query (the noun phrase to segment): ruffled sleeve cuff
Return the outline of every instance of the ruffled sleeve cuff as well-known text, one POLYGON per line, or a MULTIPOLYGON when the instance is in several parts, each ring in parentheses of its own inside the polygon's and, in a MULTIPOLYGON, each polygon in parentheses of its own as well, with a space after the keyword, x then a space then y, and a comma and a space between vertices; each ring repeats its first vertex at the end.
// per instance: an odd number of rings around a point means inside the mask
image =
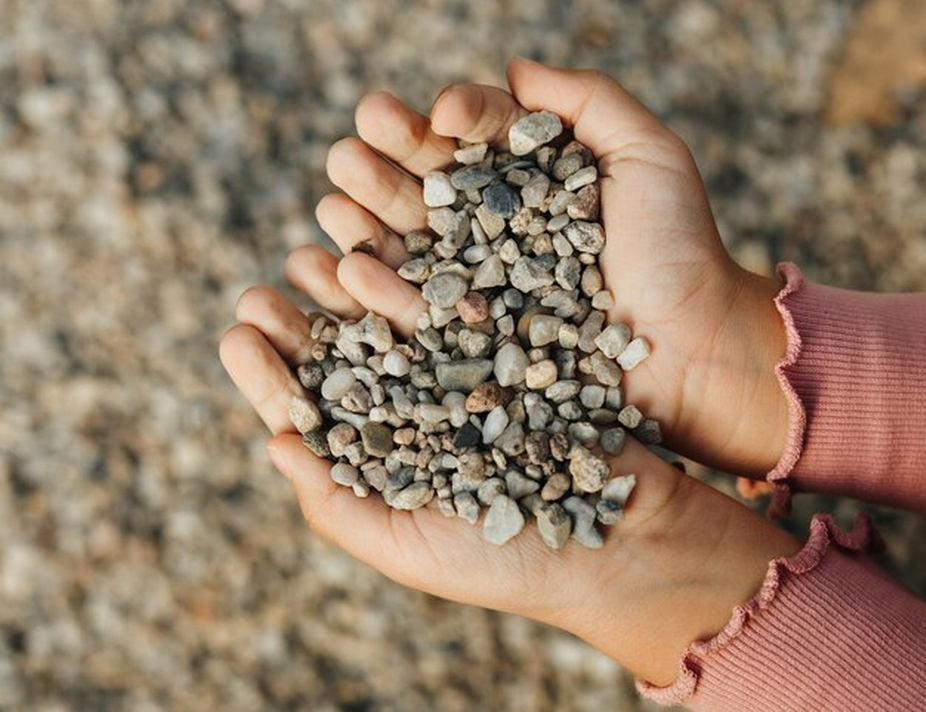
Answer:
POLYGON ((671 687, 659 688, 640 680, 638 690, 646 697, 662 704, 683 704, 695 710, 733 711, 768 710, 851 709, 855 710, 926 709, 926 689, 920 675, 926 667, 926 606, 897 584, 863 554, 884 547, 868 518, 860 515, 851 534, 840 531, 828 514, 814 517, 808 542, 796 556, 772 560, 760 591, 748 602, 736 608, 727 626, 711 640, 692 643, 681 660, 677 681, 671 687))

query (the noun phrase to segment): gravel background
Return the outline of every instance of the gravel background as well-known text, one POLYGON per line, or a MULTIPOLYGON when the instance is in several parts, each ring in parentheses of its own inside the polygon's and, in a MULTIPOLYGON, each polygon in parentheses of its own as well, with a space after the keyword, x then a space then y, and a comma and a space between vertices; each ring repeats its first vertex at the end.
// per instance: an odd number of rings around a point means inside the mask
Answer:
MULTIPOLYGON (((525 2, 360 0, 0 0, 0 710, 398 710, 647 710, 617 665, 568 636, 518 619, 445 603, 395 586, 306 533, 288 487, 264 458, 262 428, 224 375, 215 352, 239 292, 254 281, 282 285, 282 260, 290 248, 321 237, 313 218, 313 204, 327 189, 323 165, 329 143, 352 130, 352 106, 368 90, 390 88, 423 110, 447 82, 468 79, 497 83, 509 53, 613 72, 689 141, 707 180, 723 233, 737 257, 759 271, 793 258, 816 280, 860 289, 926 290, 926 105, 926 18, 922 3, 900 0, 640 1, 525 2)), ((920 517, 876 511, 891 548, 885 564, 920 594, 926 593, 926 527, 920 517)), ((834 507, 844 524, 858 506, 804 497, 791 525, 801 532, 812 510, 834 507)))

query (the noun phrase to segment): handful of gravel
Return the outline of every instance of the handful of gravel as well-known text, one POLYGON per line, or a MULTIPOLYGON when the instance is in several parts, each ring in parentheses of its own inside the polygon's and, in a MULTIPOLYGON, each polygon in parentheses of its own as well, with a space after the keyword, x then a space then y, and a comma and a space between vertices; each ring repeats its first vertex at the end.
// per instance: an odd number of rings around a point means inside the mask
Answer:
POLYGON ((509 152, 495 152, 487 144, 463 145, 453 156, 461 166, 449 173, 435 171, 424 177, 423 194, 430 229, 404 236, 410 257, 397 272, 402 278, 419 286, 430 309, 420 317, 412 343, 398 343, 385 319, 371 312, 357 322, 317 318, 312 324, 312 360, 296 369, 300 382, 316 399, 294 398, 289 414, 310 451, 332 460, 331 478, 363 498, 376 489, 390 507, 412 511, 436 499, 440 512, 476 524, 484 507, 484 538, 499 546, 518 534, 532 516, 546 545, 559 550, 570 536, 587 547, 598 548, 604 543, 595 522, 607 525, 619 520, 637 478, 632 474, 613 476, 605 456, 620 453, 629 429, 644 443, 655 444, 661 438, 658 424, 624 401, 620 378, 649 355, 650 344, 623 324, 605 326, 605 312, 614 304, 597 263, 606 239, 598 218, 600 195, 594 157, 584 145, 564 139, 560 118, 546 111, 527 115, 509 129, 509 152))

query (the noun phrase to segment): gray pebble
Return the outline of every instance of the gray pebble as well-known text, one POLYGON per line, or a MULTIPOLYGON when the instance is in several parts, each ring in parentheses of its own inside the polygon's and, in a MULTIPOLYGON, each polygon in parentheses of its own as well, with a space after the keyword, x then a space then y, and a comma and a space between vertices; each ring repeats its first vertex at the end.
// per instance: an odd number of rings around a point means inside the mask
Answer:
POLYGON ((488 143, 482 142, 462 147, 454 152, 454 160, 459 163, 466 165, 470 165, 479 163, 483 161, 486 155, 488 148, 488 143))
POLYGON ((494 360, 494 374, 500 386, 504 387, 516 385, 524 381, 527 367, 530 365, 530 361, 523 349, 515 343, 508 343, 498 350, 494 360))
POLYGON ((386 374, 397 377, 402 377, 408 374, 410 370, 410 364, 407 356, 396 350, 389 350, 383 358, 383 368, 386 374))
POLYGON ((555 161, 552 167, 551 174, 554 179, 558 181, 564 181, 583 167, 583 159, 581 155, 577 153, 573 153, 562 156, 555 161))
POLYGON ((429 482, 420 481, 414 482, 403 489, 392 493, 389 503, 394 509, 403 510, 413 510, 424 506, 434 497, 434 490, 429 482))
POLYGON ((351 486, 359 480, 359 472, 358 468, 346 463, 337 463, 331 466, 330 475, 331 479, 338 484, 344 486, 351 486))
POLYGON ((577 251, 592 254, 599 254, 604 247, 605 239, 602 226, 598 223, 594 223, 582 221, 575 221, 567 225, 563 230, 563 235, 567 238, 577 251))
POLYGON ((546 545, 555 550, 559 550, 564 546, 572 531, 572 520, 562 506, 556 503, 548 503, 540 508, 537 513, 537 526, 542 539, 546 545))
POLYGON ((492 477, 483 480, 478 486, 476 491, 476 495, 479 502, 485 506, 489 506, 494 499, 500 495, 504 495, 506 491, 506 486, 503 480, 498 477, 492 477))
POLYGON ((347 367, 343 367, 335 370, 326 378, 321 387, 321 394, 324 399, 331 401, 340 401, 357 382, 356 376, 351 369, 347 367))
POLYGON ((572 496, 565 499, 562 504, 563 508, 573 517, 573 526, 572 537, 585 547, 597 549, 603 547, 603 540, 595 525, 597 514, 596 508, 580 497, 572 496))
POLYGON ((538 491, 541 488, 539 483, 527 477, 514 469, 505 474, 505 480, 507 492, 509 497, 516 500, 538 491))
POLYGON ((597 167, 593 166, 588 166, 573 173, 565 179, 564 188, 569 191, 576 191, 583 187, 595 182, 598 177, 597 167))
POLYGON ((554 277, 548 270, 543 268, 540 258, 519 257, 515 262, 509 276, 512 286, 525 293, 550 285, 554 282, 554 277))
POLYGON ((601 408, 605 402, 606 389, 599 385, 590 384, 582 387, 579 397, 582 405, 590 410, 601 408))
POLYGON ((643 415, 639 409, 634 405, 628 405, 621 410, 618 415, 618 421, 625 427, 631 430, 639 426, 643 419, 643 415))
POLYGON ((363 446, 367 453, 373 457, 385 457, 394 449, 393 434, 392 429, 387 426, 380 423, 369 422, 360 429, 360 433, 363 446))
POLYGON ((596 346, 610 359, 616 358, 619 354, 625 350, 631 339, 631 330, 626 324, 621 323, 607 326, 595 339, 596 346))
POLYGON ((612 525, 624 518, 624 513, 622 505, 610 500, 602 499, 596 504, 597 518, 599 522, 605 525, 612 525))
POLYGON ((495 367, 493 361, 486 359, 467 359, 438 364, 436 368, 436 376, 438 384, 447 391, 459 391, 463 393, 470 393, 476 385, 487 380, 495 367))
POLYGON ((626 475, 618 476, 611 479, 606 483, 601 492, 602 499, 612 501, 621 505, 625 504, 636 484, 636 474, 628 474, 626 475))
POLYGON ((529 114, 521 118, 511 126, 508 133, 509 149, 513 155, 518 156, 526 155, 552 140, 561 134, 563 129, 562 122, 557 115, 547 111, 542 111, 529 114))
POLYGON ((428 303, 441 308, 452 308, 467 292, 469 287, 465 278, 449 272, 442 272, 430 277, 422 288, 422 296, 428 303))
POLYGON ((497 183, 487 187, 483 192, 483 198, 486 209, 490 212, 505 218, 511 218, 521 207, 521 201, 519 195, 510 187, 504 183, 497 183))
POLYGON ((642 443, 646 445, 659 445, 662 441, 661 427, 658 421, 651 419, 644 419, 643 422, 634 429, 634 436, 642 443))
POLYGON ((617 361, 623 370, 631 370, 648 357, 652 351, 648 341, 643 337, 635 337, 617 357, 617 361))
POLYGON ((453 496, 453 502, 455 510, 458 516, 471 524, 475 524, 478 519, 480 511, 480 505, 474 496, 468 492, 462 492, 453 496))
POLYGON ((477 269, 473 277, 472 284, 472 289, 487 289, 493 287, 505 285, 506 281, 505 266, 501 259, 498 255, 491 255, 482 262, 477 269))
POLYGON ((482 165, 477 164, 475 165, 469 165, 454 172, 450 177, 450 181, 453 188, 464 191, 471 190, 478 190, 486 187, 496 178, 497 172, 482 165))
POLYGON ((302 437, 303 444, 315 455, 322 458, 326 458, 331 454, 327 439, 327 433, 318 430, 306 433, 302 437))
POLYGON ((504 407, 500 405, 491 410, 486 417, 482 428, 483 438, 483 443, 487 445, 492 443, 500 436, 507 426, 509 422, 509 417, 504 407))
POLYGON ((492 501, 485 518, 483 531, 485 539, 494 545, 502 545, 521 532, 525 523, 524 516, 516 502, 508 496, 498 495, 492 501))
POLYGON ((293 396, 288 412, 289 418, 298 431, 303 435, 316 430, 322 425, 323 419, 318 407, 315 403, 300 396, 293 396))
POLYGON ((542 314, 537 314, 530 320, 529 333, 529 340, 531 345, 535 348, 545 346, 557 340, 559 336, 559 331, 564 322, 562 318, 554 316, 542 314))
POLYGON ((613 455, 619 454, 623 448, 626 438, 626 432, 623 428, 617 427, 607 429, 601 433, 600 442, 602 449, 607 453, 613 455))

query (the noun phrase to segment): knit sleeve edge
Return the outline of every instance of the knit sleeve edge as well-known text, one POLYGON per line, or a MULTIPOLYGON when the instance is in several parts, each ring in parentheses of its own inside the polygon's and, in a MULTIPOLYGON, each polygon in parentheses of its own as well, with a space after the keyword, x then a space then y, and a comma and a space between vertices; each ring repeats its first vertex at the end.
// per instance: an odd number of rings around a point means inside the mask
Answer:
POLYGON ((720 632, 707 641, 695 641, 688 647, 679 664, 679 673, 675 682, 667 687, 659 687, 642 680, 636 682, 638 692, 647 698, 663 705, 684 704, 696 691, 700 678, 702 662, 706 657, 725 648, 741 635, 753 618, 771 606, 785 578, 790 575, 799 576, 812 572, 820 563, 832 544, 845 551, 865 553, 882 550, 884 545, 870 518, 862 514, 856 517, 852 531, 847 533, 839 529, 831 515, 814 515, 810 528, 810 536, 802 549, 792 557, 774 559, 769 564, 765 579, 758 593, 749 601, 734 608, 730 620, 720 632))
POLYGON ((787 281, 774 301, 785 326, 787 337, 787 349, 783 358, 776 364, 775 372, 788 404, 788 429, 785 445, 778 463, 766 476, 766 480, 773 488, 773 495, 768 514, 774 518, 781 518, 790 514, 792 490, 788 477, 802 454, 806 425, 806 412, 798 394, 788 375, 800 356, 802 348, 802 339, 787 301, 790 296, 799 292, 805 283, 801 270, 794 263, 780 263, 777 267, 777 273, 787 281))

